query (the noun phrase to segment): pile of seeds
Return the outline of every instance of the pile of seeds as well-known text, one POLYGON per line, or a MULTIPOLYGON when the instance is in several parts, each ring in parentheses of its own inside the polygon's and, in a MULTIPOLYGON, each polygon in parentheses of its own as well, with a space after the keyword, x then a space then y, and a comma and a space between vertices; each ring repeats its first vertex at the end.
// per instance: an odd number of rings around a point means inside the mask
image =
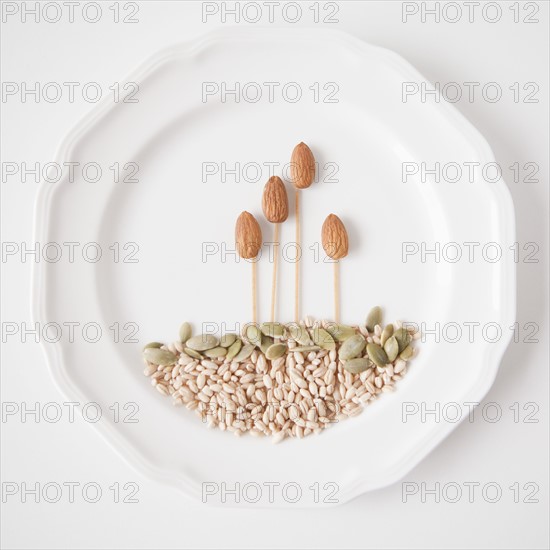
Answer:
POLYGON ((247 432, 255 436, 271 435, 275 444, 288 437, 301 437, 320 432, 331 424, 360 413, 364 406, 381 393, 394 391, 394 384, 406 373, 407 363, 415 354, 416 350, 411 343, 421 335, 399 323, 383 326, 380 307, 371 310, 364 325, 350 326, 307 318, 303 323, 284 325, 277 323, 245 326, 240 337, 235 334, 225 334, 220 338, 204 334, 193 336, 189 323, 182 324, 178 340, 172 344, 150 343, 142 350, 146 366, 144 373, 161 394, 172 397, 174 405, 184 405, 195 412, 209 425, 241 435, 247 432))

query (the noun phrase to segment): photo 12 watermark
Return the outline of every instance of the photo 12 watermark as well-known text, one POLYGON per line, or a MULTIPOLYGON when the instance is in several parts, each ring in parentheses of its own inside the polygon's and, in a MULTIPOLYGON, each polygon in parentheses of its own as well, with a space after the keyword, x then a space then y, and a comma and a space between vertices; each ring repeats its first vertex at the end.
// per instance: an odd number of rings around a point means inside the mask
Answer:
POLYGON ((41 82, 37 81, 31 82, 3 81, 1 87, 1 102, 7 104, 18 102, 23 104, 30 103, 45 103, 49 104, 66 103, 72 104, 79 102, 94 104, 107 97, 114 103, 132 104, 139 103, 139 85, 135 82, 115 82, 107 86, 95 81, 80 82, 76 81, 67 81, 59 82, 55 81, 41 82))
POLYGON ((337 483, 329 481, 325 482, 315 482, 311 484, 304 484, 294 481, 283 482, 279 481, 254 481, 240 482, 210 481, 202 483, 201 499, 203 503, 232 504, 254 504, 263 505, 272 504, 276 505, 289 504, 297 506, 315 504, 339 504, 340 487, 337 483))
POLYGON ((322 82, 312 82, 302 83, 294 81, 281 82, 275 81, 258 82, 254 81, 243 82, 237 81, 228 82, 224 81, 203 81, 201 89, 202 103, 214 102, 229 103, 245 103, 254 104, 261 102, 270 104, 277 103, 310 103, 339 104, 340 85, 334 81, 322 82))
POLYGON ((287 23, 292 25, 301 22, 333 25, 340 22, 339 18, 342 7, 342 2, 326 1, 305 2, 287 1, 236 1, 232 2, 220 1, 206 1, 201 3, 201 17, 202 23, 234 24, 258 24, 287 23))
POLYGON ((495 504, 500 502, 530 504, 538 504, 540 500, 540 484, 531 481, 523 482, 516 481, 510 485, 492 481, 481 482, 477 481, 461 481, 435 482, 431 483, 406 481, 401 483, 401 500, 403 504, 412 503, 428 504, 433 503, 443 503, 454 504, 459 502, 464 503, 482 503, 495 504))
MULTIPOLYGON (((273 176, 279 176, 287 181, 292 181, 292 171, 297 167, 291 162, 283 163, 269 160, 236 162, 226 161, 209 160, 201 162, 202 183, 255 183, 264 182, 273 176)), ((313 183, 339 183, 339 172, 340 168, 338 162, 328 161, 321 163, 316 161, 313 183)))
POLYGON ((453 424, 463 421, 473 423, 477 421, 493 424, 503 422, 511 422, 515 424, 537 424, 541 421, 539 416, 540 408, 536 402, 527 402, 523 403, 515 402, 508 405, 492 401, 487 403, 473 402, 442 402, 408 401, 402 403, 402 412, 401 419, 403 423, 410 424, 418 423, 423 424, 429 423, 438 424, 442 423, 453 424))
POLYGON ((55 504, 59 503, 66 504, 82 503, 95 504, 102 502, 120 504, 138 504, 140 487, 137 482, 115 482, 111 485, 107 485, 94 481, 81 482, 75 481, 61 481, 57 480, 44 482, 18 481, 3 481, 1 485, 2 497, 2 503, 41 504, 39 503, 55 504))
POLYGON ((19 423, 23 424, 30 423, 41 424, 39 423, 56 424, 65 422, 71 424, 81 420, 85 422, 95 424, 104 419, 109 420, 115 423, 132 424, 138 423, 140 407, 136 402, 127 402, 123 403, 115 402, 107 406, 102 406, 96 402, 87 402, 83 403, 66 401, 60 402, 53 401, 47 402, 3 401, 1 410, 2 414, 2 423, 19 423))
POLYGON ((76 161, 50 162, 45 163, 28 161, 17 162, 4 160, 1 164, 1 183, 20 183, 24 184, 31 183, 56 183, 62 180, 72 183, 105 183, 139 183, 139 174, 140 168, 139 164, 133 161, 112 162, 106 163, 94 161, 82 162, 76 161))
POLYGON ((2 24, 15 22, 26 24, 37 24, 76 23, 81 22, 93 24, 104 22, 131 24, 140 23, 139 15, 140 9, 139 2, 128 2, 120 1, 110 2, 106 1, 94 2, 70 1, 18 1, 4 1, 0 3, 2 24))
POLYGON ((418 23, 445 24, 470 23, 484 22, 488 24, 507 23, 535 24, 539 22, 540 2, 528 1, 500 2, 492 1, 403 1, 401 5, 401 23, 407 23, 414 22, 418 23))

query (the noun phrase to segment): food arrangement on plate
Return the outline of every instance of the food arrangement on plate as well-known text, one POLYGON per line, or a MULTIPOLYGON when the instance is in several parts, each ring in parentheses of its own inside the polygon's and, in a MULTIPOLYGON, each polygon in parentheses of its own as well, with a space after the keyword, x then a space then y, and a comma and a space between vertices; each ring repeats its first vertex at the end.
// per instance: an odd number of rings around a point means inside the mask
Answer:
MULTIPOLYGON (((329 214, 321 230, 323 249, 334 265, 334 321, 315 320, 310 317, 300 320, 300 261, 295 261, 295 322, 283 324, 275 321, 279 239, 279 225, 288 219, 288 199, 285 185, 279 177, 273 175, 264 187, 262 207, 266 219, 274 225, 274 255, 271 300, 271 322, 257 323, 257 257, 263 243, 260 225, 252 214, 245 211, 238 217, 235 229, 236 248, 240 256, 252 262, 252 322, 245 324, 240 334, 227 333, 219 337, 212 334, 193 335, 191 325, 186 322, 180 328, 179 339, 169 345, 154 341, 143 348, 144 373, 161 394, 172 397, 172 403, 195 411, 209 426, 232 432, 236 435, 271 436, 275 444, 289 437, 301 438, 313 433, 319 433, 334 423, 361 413, 364 407, 382 393, 393 392, 397 381, 405 375, 409 361, 418 351, 412 344, 421 334, 400 322, 383 325, 381 307, 373 307, 362 325, 340 324, 339 279, 340 260, 348 255, 348 236, 344 225, 338 216, 329 214)), ((315 174, 315 160, 310 148, 303 142, 294 148, 291 161, 292 182, 295 188, 296 247, 300 247, 300 193, 312 184, 315 174)))

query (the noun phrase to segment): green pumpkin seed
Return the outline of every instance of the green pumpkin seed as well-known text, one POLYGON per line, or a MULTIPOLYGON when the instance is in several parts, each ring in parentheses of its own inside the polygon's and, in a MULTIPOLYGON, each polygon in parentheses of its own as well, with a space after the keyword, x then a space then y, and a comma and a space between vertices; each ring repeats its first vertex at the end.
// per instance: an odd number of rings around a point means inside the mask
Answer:
POLYGON ((399 354, 410 344, 412 338, 406 329, 400 328, 393 333, 398 343, 399 347, 399 354))
POLYGON ((251 344, 245 344, 239 352, 233 359, 233 361, 237 362, 241 362, 247 359, 251 355, 255 348, 255 346, 251 344))
POLYGON ((202 334, 191 338, 186 342, 186 346, 196 351, 204 351, 218 346, 219 342, 218 338, 210 334, 202 334))
POLYGON ((175 354, 168 350, 157 348, 148 348, 143 351, 144 358, 149 362, 153 364, 161 366, 165 366, 170 365, 175 363, 177 359, 175 354))
POLYGON ((143 350, 151 348, 159 348, 163 346, 164 344, 157 342, 150 342, 143 347, 143 350))
POLYGON ((324 329, 319 327, 313 330, 312 336, 314 343, 324 349, 330 350, 334 350, 336 347, 334 340, 330 334, 324 329))
POLYGON ((387 340, 392 336, 394 331, 394 327, 393 324, 388 324, 383 330, 380 339, 381 345, 384 346, 387 340))
POLYGON ((274 338, 281 338, 284 334, 284 327, 281 323, 275 322, 264 322, 261 326, 261 332, 265 335, 274 338))
POLYGON ((393 362, 396 358, 399 352, 399 345, 395 336, 391 336, 385 343, 383 347, 387 355, 389 362, 393 362))
POLYGON ((226 356, 227 352, 227 349, 223 347, 219 346, 205 351, 204 354, 205 355, 210 358, 218 358, 226 356))
POLYGON ((268 336, 264 335, 262 335, 260 346, 261 351, 265 354, 268 348, 274 343, 274 339, 268 336))
POLYGON ((179 333, 180 342, 185 343, 191 338, 192 334, 192 329, 190 323, 186 322, 185 322, 181 325, 179 333))
POLYGON ((232 361, 231 360, 238 354, 241 349, 242 345, 242 341, 238 338, 228 349, 226 357, 226 360, 232 361))
POLYGON ((325 328, 333 338, 335 340, 339 342, 343 342, 352 336, 356 334, 356 330, 351 326, 333 323, 331 323, 325 328))
POLYGON ((236 341, 237 337, 237 335, 233 333, 227 333, 222 336, 220 340, 220 346, 225 347, 223 348, 228 348, 236 341))
POLYGON ((345 341, 340 348, 339 353, 339 358, 343 361, 350 360, 357 357, 362 354, 364 350, 366 345, 366 341, 364 337, 360 334, 356 334, 345 341))
POLYGON ((272 360, 282 357, 286 353, 287 347, 285 344, 280 343, 276 343, 271 346, 267 349, 266 354, 265 354, 267 359, 272 360))
POLYGON ((184 347, 184 352, 189 356, 196 359, 200 360, 203 359, 203 356, 198 352, 190 348, 186 347, 185 349, 184 347))
POLYGON ((405 361, 408 361, 413 355, 414 351, 413 347, 409 345, 403 350, 399 356, 399 357, 405 361))
POLYGON ((370 359, 379 367, 383 367, 389 362, 388 357, 386 353, 382 347, 377 344, 373 343, 369 343, 367 346, 367 353, 370 359))
POLYGON ((245 334, 246 338, 249 342, 251 344, 258 346, 261 344, 261 340, 262 334, 259 326, 251 324, 246 327, 245 334))
POLYGON ((356 358, 351 360, 347 361, 343 364, 343 368, 349 372, 353 374, 358 374, 368 369, 369 367, 369 362, 367 358, 356 358))
POLYGON ((305 352, 318 351, 322 348, 316 345, 310 345, 306 346, 298 346, 288 351, 297 352, 305 352))
POLYGON ((294 323, 286 326, 289 333, 289 336, 299 344, 304 346, 311 345, 311 341, 310 336, 307 329, 297 324, 294 323))
POLYGON ((382 321, 382 309, 378 306, 374 306, 371 310, 368 315, 366 321, 366 326, 369 332, 373 332, 376 325, 381 325, 382 321))

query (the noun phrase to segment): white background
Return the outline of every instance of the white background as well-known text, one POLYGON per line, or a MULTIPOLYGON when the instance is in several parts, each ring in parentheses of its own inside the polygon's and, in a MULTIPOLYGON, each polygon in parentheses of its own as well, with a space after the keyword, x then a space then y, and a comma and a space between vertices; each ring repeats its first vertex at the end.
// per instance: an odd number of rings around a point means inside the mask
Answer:
MULTIPOLYGON (((455 106, 488 138, 515 202, 518 242, 539 244, 538 264, 518 264, 518 322, 538 324, 537 343, 513 343, 507 351, 495 383, 484 403, 495 402, 503 411, 499 422, 487 422, 478 408, 474 422, 463 424, 404 480, 431 488, 451 482, 461 485, 465 492, 457 504, 414 495, 403 502, 401 483, 361 497, 345 505, 330 509, 243 510, 205 506, 139 475, 106 445, 78 413, 73 424, 65 415, 59 423, 37 422, 29 415, 24 423, 19 416, 2 417, 2 482, 27 483, 96 482, 104 492, 97 504, 85 502, 78 488, 72 504, 66 494, 58 503, 36 502, 31 494, 24 503, 20 494, 2 497, 2 547, 7 548, 411 548, 547 548, 549 543, 548 518, 548 126, 548 3, 518 3, 520 22, 514 22, 513 2, 500 2, 501 20, 489 23, 495 12, 476 7, 470 23, 466 6, 458 23, 447 22, 456 12, 445 12, 438 23, 428 14, 424 23, 419 12, 435 3, 404 3, 420 11, 402 22, 402 2, 339 2, 338 23, 313 23, 312 2, 302 2, 302 19, 293 25, 285 21, 276 7, 274 23, 268 23, 266 10, 262 23, 284 27, 316 26, 342 29, 371 43, 387 47, 402 55, 432 82, 479 82, 473 102, 464 96, 455 106), (478 488, 473 502, 469 502, 464 482, 498 483, 503 495, 496 504, 486 501, 478 488), (509 166, 533 161, 539 165, 538 183, 515 182, 509 166), (138 484, 137 503, 115 503, 110 486, 130 482, 138 484), (534 103, 514 102, 509 86, 534 82, 540 87, 534 103), (488 82, 497 82, 503 90, 503 98, 491 104, 479 91, 488 82), (525 423, 525 403, 536 404, 535 423, 525 423), (527 482, 536 484, 535 503, 525 503, 527 482), (537 24, 522 21, 538 7, 537 24), (510 406, 519 402, 520 421, 516 423, 510 406), (509 487, 519 483, 519 504, 509 487)), ((224 23, 219 14, 203 22, 200 2, 140 2, 135 24, 113 23, 112 2, 102 2, 104 16, 95 24, 83 22, 80 7, 75 7, 75 23, 68 22, 68 11, 58 23, 23 21, 19 12, 2 23, 2 80, 16 82, 99 82, 105 91, 160 48, 196 37, 224 23)), ((20 97, 2 98, 2 162, 51 162, 62 138, 93 105, 78 96, 75 102, 22 102, 20 97)), ((20 335, 5 338, 2 348, 2 402, 33 403, 64 402, 48 374, 40 346, 31 339, 22 344, 20 335)), ((33 204, 38 184, 13 177, 2 183, 2 242, 32 243, 33 204)), ((29 323, 30 263, 11 258, 2 264, 2 322, 29 323)), ((228 15, 226 25, 236 22, 228 15)))

